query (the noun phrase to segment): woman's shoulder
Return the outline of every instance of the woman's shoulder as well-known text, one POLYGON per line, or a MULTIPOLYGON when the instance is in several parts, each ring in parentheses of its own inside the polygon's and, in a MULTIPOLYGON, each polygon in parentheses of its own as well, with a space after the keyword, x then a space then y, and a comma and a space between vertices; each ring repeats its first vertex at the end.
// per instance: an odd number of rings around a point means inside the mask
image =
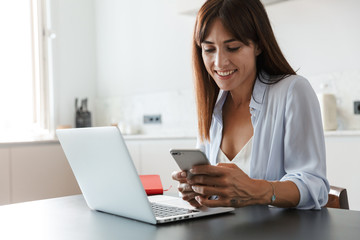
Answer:
POLYGON ((269 88, 270 93, 276 94, 277 95, 283 93, 283 94, 295 91, 302 91, 307 89, 311 89, 311 86, 308 80, 304 77, 300 75, 291 75, 287 76, 281 80, 274 84, 270 85, 270 90, 269 88))

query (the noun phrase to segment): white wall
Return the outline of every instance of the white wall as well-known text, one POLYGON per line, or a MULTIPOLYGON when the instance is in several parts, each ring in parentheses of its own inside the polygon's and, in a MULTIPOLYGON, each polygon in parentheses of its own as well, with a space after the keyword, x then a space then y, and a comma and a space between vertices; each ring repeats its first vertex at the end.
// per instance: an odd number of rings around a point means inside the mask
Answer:
POLYGON ((277 4, 267 6, 268 14, 273 26, 275 34, 282 49, 285 55, 294 69, 299 69, 298 73, 308 78, 317 92, 320 92, 320 85, 324 83, 329 84, 329 91, 337 95, 339 129, 360 129, 360 115, 354 115, 353 111, 353 101, 360 99, 360 63, 359 59, 360 49, 360 30, 359 26, 360 20, 360 1, 356 0, 293 0, 277 4))
POLYGON ((75 125, 75 106, 74 102, 76 97, 81 98, 89 97, 89 109, 94 110, 96 91, 96 52, 95 33, 94 4, 94 0, 49 0, 51 12, 51 30, 55 31, 56 37, 52 42, 53 48, 53 64, 55 119, 55 126, 62 125, 75 125))
POLYGON ((97 54, 98 73, 97 77, 98 97, 106 97, 144 93, 191 88, 191 71, 190 62, 192 27, 195 20, 191 17, 178 15, 175 0, 146 0, 128 1, 106 0, 95 0, 96 18, 97 54))
MULTIPOLYGON (((112 123, 125 122, 134 124, 145 133, 151 133, 162 128, 160 132, 181 131, 189 129, 194 132, 196 119, 194 103, 191 68, 191 40, 195 16, 179 15, 176 0, 129 1, 107 0, 50 0, 52 6, 53 24, 57 37, 54 41, 54 77, 56 125, 74 124, 74 97, 90 97, 90 110, 96 115, 93 119, 95 125, 108 125, 112 123), (165 116, 162 126, 142 126, 142 118, 143 114, 161 114, 165 116), (176 104, 184 99, 189 104, 185 107, 176 104), (175 127, 169 123, 177 119, 175 127), (171 109, 165 113, 164 108, 171 109)), ((327 83, 330 87, 330 91, 337 95, 339 129, 360 129, 360 115, 353 115, 353 101, 360 99, 360 66, 357 57, 360 52, 360 28, 356 27, 360 20, 360 1, 354 0, 293 0, 267 6, 267 10, 280 45, 284 53, 294 68, 299 69, 298 73, 308 78, 316 91, 320 91, 320 84, 327 83)))
POLYGON ((191 55, 191 39, 195 17, 179 15, 176 1, 162 0, 117 1, 113 0, 96 0, 95 5, 96 12, 97 54, 97 121, 97 125, 108 125, 112 123, 125 122, 141 129, 142 133, 158 133, 162 134, 181 131, 189 132, 194 135, 196 131, 195 104, 192 90, 191 55), (161 126, 157 125, 150 127, 142 125, 142 118, 144 114, 161 114, 163 121, 161 126))
POLYGON ((53 43, 55 115, 55 125, 74 125, 74 98, 79 97, 89 97, 90 109, 94 115, 93 119, 94 125, 107 125, 118 122, 123 121, 138 125, 142 123, 142 117, 146 109, 148 114, 163 114, 163 124, 147 130, 142 127, 143 132, 158 131, 160 127, 164 133, 166 129, 182 125, 181 129, 190 129, 192 136, 196 127, 194 99, 192 91, 192 77, 190 60, 191 56, 191 39, 194 21, 194 17, 179 15, 176 1, 160 0, 148 1, 144 0, 134 1, 100 0, 50 0, 52 19, 52 28, 57 36, 53 43), (183 97, 189 105, 172 109, 174 103, 182 101, 183 97), (137 112, 126 111, 135 104, 138 108, 137 112), (140 106, 136 101, 140 98, 146 101, 140 106), (166 108, 170 109, 166 113, 162 110, 166 108), (169 95, 171 99, 162 99, 169 95), (157 104, 162 101, 162 105, 157 104))
MULTIPOLYGON (((189 99, 193 98, 192 94, 191 57, 191 39, 195 17, 179 15, 175 0, 133 1, 99 0, 95 1, 96 8, 97 66, 97 94, 96 111, 98 115, 96 121, 98 125, 106 125, 121 121, 130 122, 136 125, 141 125, 141 115, 151 112, 145 110, 154 109, 154 113, 163 113, 153 105, 163 106, 164 102, 169 106, 173 106, 183 98, 189 99), (172 96, 175 100, 171 98, 163 99, 162 104, 157 101, 165 95, 172 96), (136 102, 140 97, 144 102, 136 102), (139 103, 145 106, 136 108, 139 103), (186 92, 178 94, 178 90, 186 92)), ((267 6, 267 10, 280 45, 287 58, 295 69, 299 69, 298 73, 308 78, 316 91, 320 91, 320 85, 325 82, 330 86, 329 90, 337 95, 339 129, 360 129, 360 116, 353 115, 353 100, 360 100, 360 67, 357 60, 357 56, 360 52, 360 30, 356 23, 360 22, 360 16, 357 12, 360 8, 360 1, 352 0, 320 0, 316 1, 306 0, 294 0, 267 6)), ((196 117, 194 108, 179 108, 183 115, 175 116, 180 121, 186 124, 179 125, 179 131, 194 127, 193 121, 196 117), (184 116, 189 116, 192 121, 188 121, 184 116)), ((154 132, 149 128, 143 125, 140 127, 144 133, 154 132)), ((167 127, 165 122, 162 128, 173 131, 167 127)))
POLYGON ((267 11, 273 25, 274 30, 279 43, 287 58, 295 69, 299 69, 299 73, 307 76, 311 76, 326 73, 345 71, 358 71, 360 67, 358 56, 360 52, 360 30, 358 24, 360 21, 359 9, 360 11, 360 1, 356 0, 292 0, 280 4, 268 5, 267 11))

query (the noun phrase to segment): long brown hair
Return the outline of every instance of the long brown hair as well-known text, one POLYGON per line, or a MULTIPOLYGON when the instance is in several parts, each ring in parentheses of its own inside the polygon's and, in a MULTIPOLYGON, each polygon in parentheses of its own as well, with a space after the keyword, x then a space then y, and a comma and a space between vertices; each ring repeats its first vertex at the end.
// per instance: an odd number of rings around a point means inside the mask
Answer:
POLYGON ((197 106, 199 136, 202 141, 206 140, 210 140, 209 132, 211 124, 213 111, 219 91, 219 87, 208 73, 203 62, 201 45, 208 33, 208 29, 214 19, 219 18, 224 26, 238 40, 248 45, 252 42, 258 45, 262 52, 256 59, 257 76, 262 75, 263 80, 265 76, 270 76, 265 83, 270 84, 274 84, 289 75, 296 74, 283 55, 276 40, 265 9, 260 0, 207 0, 198 12, 196 20, 193 38, 193 43, 192 58, 197 106))

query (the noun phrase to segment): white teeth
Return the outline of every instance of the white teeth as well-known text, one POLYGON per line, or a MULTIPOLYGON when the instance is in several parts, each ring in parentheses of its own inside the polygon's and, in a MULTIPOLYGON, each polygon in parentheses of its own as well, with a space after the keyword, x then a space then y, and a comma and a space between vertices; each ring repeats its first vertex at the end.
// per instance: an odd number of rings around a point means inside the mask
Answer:
POLYGON ((227 76, 233 73, 234 72, 236 71, 234 70, 230 70, 232 71, 222 71, 224 72, 217 71, 217 74, 221 76, 227 76))

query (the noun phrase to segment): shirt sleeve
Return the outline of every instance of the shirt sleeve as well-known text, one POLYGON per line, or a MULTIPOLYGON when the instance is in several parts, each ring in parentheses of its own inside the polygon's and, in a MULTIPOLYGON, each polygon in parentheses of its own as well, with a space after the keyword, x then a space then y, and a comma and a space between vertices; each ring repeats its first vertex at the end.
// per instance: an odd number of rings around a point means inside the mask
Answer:
POLYGON ((300 192, 300 199, 297 208, 302 209, 319 209, 327 203, 329 188, 329 184, 326 178, 326 161, 325 144, 322 124, 319 104, 315 93, 307 80, 300 77, 290 86, 286 100, 284 149, 284 167, 286 174, 280 181, 285 181, 290 180, 296 184, 300 192))

